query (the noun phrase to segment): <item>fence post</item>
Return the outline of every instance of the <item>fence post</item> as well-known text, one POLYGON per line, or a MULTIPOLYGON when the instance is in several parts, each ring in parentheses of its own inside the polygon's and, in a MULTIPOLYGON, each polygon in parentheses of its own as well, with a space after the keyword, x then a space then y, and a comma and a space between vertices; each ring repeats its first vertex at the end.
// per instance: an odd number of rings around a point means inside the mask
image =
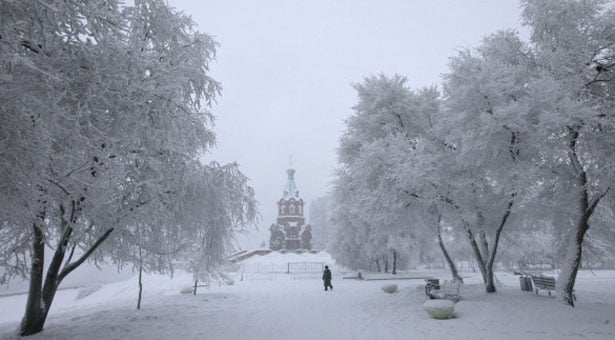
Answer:
POLYGON ((287 266, 287 274, 291 273, 290 272, 290 264, 288 261, 287 266))

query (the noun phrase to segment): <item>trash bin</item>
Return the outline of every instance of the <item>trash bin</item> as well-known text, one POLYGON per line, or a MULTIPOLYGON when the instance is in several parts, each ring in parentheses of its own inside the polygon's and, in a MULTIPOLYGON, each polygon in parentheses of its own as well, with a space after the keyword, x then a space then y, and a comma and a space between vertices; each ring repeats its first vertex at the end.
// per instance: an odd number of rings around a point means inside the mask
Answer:
POLYGON ((531 292, 533 289, 532 285, 531 278, 527 276, 521 276, 519 277, 520 281, 520 286, 522 291, 526 291, 531 292))
POLYGON ((425 290, 425 292, 426 296, 430 296, 430 292, 435 289, 440 289, 439 280, 440 279, 426 279, 425 290))
POLYGON ((523 276, 520 276, 519 279, 520 283, 520 287, 522 291, 527 291, 527 283, 525 279, 527 277, 523 276))
POLYGON ((533 286, 531 277, 527 276, 525 278, 526 284, 526 288, 528 292, 532 292, 533 290, 533 286))

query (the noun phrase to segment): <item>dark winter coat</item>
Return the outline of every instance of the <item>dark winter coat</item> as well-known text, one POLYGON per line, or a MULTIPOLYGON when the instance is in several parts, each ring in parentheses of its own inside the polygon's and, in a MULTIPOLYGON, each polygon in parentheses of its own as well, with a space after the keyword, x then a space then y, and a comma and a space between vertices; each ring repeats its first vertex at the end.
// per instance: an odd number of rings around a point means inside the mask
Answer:
POLYGON ((326 268, 323 273, 323 275, 322 279, 325 281, 331 281, 332 277, 331 271, 327 268, 326 268))

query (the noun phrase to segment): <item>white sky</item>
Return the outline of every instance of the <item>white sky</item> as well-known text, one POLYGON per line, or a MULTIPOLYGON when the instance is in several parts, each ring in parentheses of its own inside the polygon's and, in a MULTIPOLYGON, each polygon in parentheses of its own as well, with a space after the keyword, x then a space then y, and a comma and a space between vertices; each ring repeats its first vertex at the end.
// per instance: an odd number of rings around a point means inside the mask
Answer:
POLYGON ((258 231, 239 241, 243 247, 256 247, 269 238, 269 227, 276 219, 276 202, 281 198, 291 154, 296 172, 295 178, 301 196, 306 203, 327 193, 332 171, 336 165, 336 149, 344 123, 357 99, 351 83, 361 82, 364 76, 381 73, 406 75, 412 88, 440 84, 440 75, 446 72, 447 59, 461 48, 476 46, 483 37, 499 29, 514 28, 521 31, 519 2, 515 0, 374 0, 370 1, 346 0, 169 0, 170 5, 192 16, 200 31, 213 35, 220 45, 211 75, 223 84, 223 92, 212 112, 217 118, 215 129, 218 143, 210 158, 223 163, 237 161, 255 189, 262 216, 258 231))

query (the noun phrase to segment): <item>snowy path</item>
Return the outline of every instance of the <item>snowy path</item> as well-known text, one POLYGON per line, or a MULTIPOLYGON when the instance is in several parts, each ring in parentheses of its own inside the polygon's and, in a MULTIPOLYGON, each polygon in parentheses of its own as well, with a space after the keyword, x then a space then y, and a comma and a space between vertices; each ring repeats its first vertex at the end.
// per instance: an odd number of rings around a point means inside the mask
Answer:
MULTIPOLYGON (((235 286, 215 287, 196 296, 188 295, 177 295, 145 300, 142 312, 135 311, 133 306, 118 306, 84 315, 59 315, 50 318, 44 332, 28 339, 92 338, 115 339, 287 339, 376 339, 385 334, 391 338, 401 338, 406 327, 401 328, 395 325, 409 316, 409 309, 402 315, 387 316, 396 305, 402 305, 400 297, 412 291, 420 301, 422 297, 417 287, 419 282, 407 281, 399 283, 400 287, 406 287, 405 294, 387 295, 380 290, 381 282, 364 282, 335 280, 333 291, 323 291, 321 280, 307 279, 283 279, 274 281, 260 281, 238 282, 235 286)), ((420 312, 421 319, 427 320, 427 316, 420 312)))
MULTIPOLYGON (((498 295, 485 295, 479 283, 464 286, 464 300, 457 304, 455 319, 440 321, 430 319, 421 307, 424 297, 421 288, 422 280, 397 280, 400 292, 390 295, 380 291, 383 281, 334 280, 335 290, 324 292, 319 279, 291 279, 281 274, 274 280, 259 280, 239 282, 232 286, 216 286, 197 295, 148 296, 141 311, 134 310, 133 304, 111 304, 52 315, 43 333, 27 339, 455 339, 615 339, 615 280, 607 280, 579 282, 578 294, 584 300, 574 309, 561 306, 552 298, 521 292, 512 277, 498 295)), ((10 325, 0 325, 0 337, 8 335, 10 325)))

